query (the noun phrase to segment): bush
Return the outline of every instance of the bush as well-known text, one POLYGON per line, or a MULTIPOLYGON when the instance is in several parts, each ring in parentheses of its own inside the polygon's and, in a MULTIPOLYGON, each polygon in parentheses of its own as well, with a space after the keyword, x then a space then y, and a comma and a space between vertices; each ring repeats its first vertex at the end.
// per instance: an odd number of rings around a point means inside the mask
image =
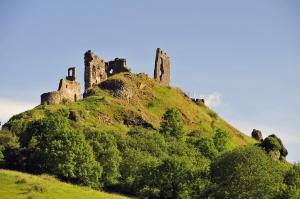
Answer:
POLYGON ((215 134, 213 138, 213 141, 216 149, 220 152, 224 152, 224 151, 228 150, 228 146, 229 140, 230 137, 228 132, 221 129, 217 129, 215 134))
POLYGON ((172 108, 168 108, 164 114, 162 118, 162 121, 160 127, 160 133, 166 137, 175 137, 178 139, 180 139, 183 135, 183 123, 181 114, 178 109, 172 108))
POLYGON ((117 144, 115 138, 112 134, 100 132, 92 131, 90 131, 85 133, 86 137, 93 149, 96 159, 100 163, 103 168, 102 179, 103 182, 105 187, 112 186, 118 184, 119 182, 120 175, 119 168, 121 160, 121 154, 119 150, 118 149, 117 144))
POLYGON ((144 173, 144 177, 141 183, 141 187, 138 193, 140 197, 151 198, 168 198, 172 199, 181 198, 202 198, 205 192, 205 189, 208 181, 203 176, 203 167, 196 165, 193 161, 193 157, 185 156, 179 156, 173 155, 163 159, 160 164, 156 166, 150 165, 145 165, 148 167, 142 167, 142 173, 144 173))
POLYGON ((219 156, 219 152, 215 146, 213 139, 205 137, 200 139, 193 145, 203 154, 203 155, 212 160, 219 156))
POLYGON ((53 174, 64 180, 76 183, 90 186, 96 188, 100 187, 100 184, 99 180, 102 172, 102 169, 97 161, 96 163, 91 147, 87 143, 81 133, 72 129, 67 118, 68 114, 63 111, 49 114, 45 119, 39 120, 32 123, 21 137, 22 145, 25 149, 24 153, 26 158, 26 169, 35 173, 40 173, 44 172, 53 174))
POLYGON ((225 154, 212 164, 212 179, 217 185, 213 195, 218 198, 271 198, 277 195, 277 188, 283 183, 283 170, 278 163, 272 160, 263 150, 258 147, 252 146, 240 148, 225 154))

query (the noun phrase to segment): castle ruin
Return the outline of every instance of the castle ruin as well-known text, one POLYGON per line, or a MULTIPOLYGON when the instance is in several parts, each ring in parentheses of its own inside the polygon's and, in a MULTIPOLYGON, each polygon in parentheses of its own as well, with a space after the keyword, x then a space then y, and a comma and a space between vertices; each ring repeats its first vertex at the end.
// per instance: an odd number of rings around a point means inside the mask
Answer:
POLYGON ((157 48, 156 53, 155 62, 154 75, 154 79, 160 83, 160 84, 165 86, 169 86, 170 82, 170 63, 169 58, 165 52, 164 52, 159 48, 157 48))
POLYGON ((80 83, 77 81, 76 76, 76 69, 77 68, 73 67, 68 69, 68 75, 65 79, 61 79, 60 81, 58 90, 46 93, 41 94, 41 104, 59 104, 63 102, 65 101, 63 100, 72 101, 76 101, 81 98, 80 97, 80 83))
MULTIPOLYGON (((130 72, 129 68, 128 70, 126 59, 122 58, 116 58, 111 61, 106 61, 98 56, 89 49, 84 55, 84 63, 85 67, 84 74, 85 87, 84 96, 96 85, 104 81, 111 76, 119 73, 126 72, 130 72)), ((65 79, 61 79, 60 81, 58 90, 41 94, 41 104, 59 104, 64 102, 64 100, 73 102, 80 99, 80 84, 76 78, 76 67, 68 68, 68 75, 65 79)), ((154 79, 160 83, 161 85, 168 86, 170 82, 170 63, 169 58, 166 53, 159 48, 157 48, 155 62, 154 79)))
POLYGON ((86 92, 94 86, 105 80, 109 77, 115 74, 117 74, 123 72, 129 72, 129 68, 128 70, 127 65, 126 59, 120 58, 116 58, 112 61, 105 62, 104 59, 103 59, 99 57, 94 53, 89 50, 85 54, 84 58, 85 68, 84 76, 85 86, 85 92, 86 92))

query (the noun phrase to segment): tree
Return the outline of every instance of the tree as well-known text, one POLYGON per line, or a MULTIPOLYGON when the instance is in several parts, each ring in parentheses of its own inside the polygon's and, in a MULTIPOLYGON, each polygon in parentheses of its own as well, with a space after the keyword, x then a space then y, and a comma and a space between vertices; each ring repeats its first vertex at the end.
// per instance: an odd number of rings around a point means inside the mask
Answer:
POLYGON ((230 137, 228 132, 224 130, 220 129, 217 129, 213 138, 213 140, 215 147, 219 152, 223 152, 227 150, 228 149, 228 145, 229 139, 230 137))
POLYGON ((49 113, 46 118, 36 121, 31 124, 21 138, 22 142, 22 146, 25 150, 26 164, 27 164, 26 169, 32 172, 37 173, 45 172, 48 173, 53 174, 64 180, 76 183, 90 186, 95 188, 99 188, 100 184, 99 180, 101 176, 102 170, 99 164, 95 159, 91 148, 85 140, 82 133, 73 130, 67 118, 65 111, 60 111, 53 113, 49 113))
POLYGON ((168 137, 172 136, 178 138, 176 139, 180 139, 183 135, 183 123, 181 114, 178 109, 172 108, 168 108, 164 114, 162 118, 162 121, 160 127, 160 133, 166 137, 168 137))
POLYGON ((272 160, 261 148, 254 146, 249 146, 247 147, 238 148, 231 152, 226 153, 223 155, 212 164, 212 179, 217 185, 213 195, 218 198, 272 198, 276 196, 278 187, 282 184, 284 171, 280 164, 272 160))
POLYGON ((204 138, 201 138, 197 141, 194 144, 194 145, 203 155, 212 160, 219 156, 219 152, 216 147, 214 142, 213 139, 206 137, 202 137, 204 138))
POLYGON ((171 199, 186 198, 203 198, 205 191, 206 187, 209 182, 203 175, 203 171, 205 167, 205 165, 196 166, 193 159, 195 157, 183 156, 172 155, 163 159, 157 166, 149 165, 144 165, 141 169, 144 176, 143 180, 140 184, 140 189, 138 193, 140 198, 167 198, 171 199))
POLYGON ((108 133, 93 131, 89 131, 85 133, 86 138, 91 146, 92 146, 96 159, 100 163, 103 168, 102 179, 103 182, 105 187, 113 186, 119 183, 120 175, 119 168, 121 161, 121 154, 119 150, 118 149, 117 144, 115 138, 112 134, 108 133))

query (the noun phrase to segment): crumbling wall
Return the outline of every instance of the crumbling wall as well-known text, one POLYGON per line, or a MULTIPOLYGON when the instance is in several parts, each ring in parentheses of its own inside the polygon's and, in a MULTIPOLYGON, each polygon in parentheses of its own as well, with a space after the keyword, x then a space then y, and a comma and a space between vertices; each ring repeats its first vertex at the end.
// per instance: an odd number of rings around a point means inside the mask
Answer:
POLYGON ((126 59, 120 58, 115 58, 114 60, 106 62, 101 58, 99 57, 94 53, 89 50, 85 54, 84 58, 85 66, 85 73, 84 77, 85 83, 85 92, 84 96, 87 96, 86 95, 92 87, 102 82, 112 75, 117 74, 123 72, 129 72, 129 68, 128 70, 127 65, 126 59))
POLYGON ((108 77, 113 76, 111 75, 117 74, 123 72, 129 72, 129 69, 127 67, 127 63, 126 59, 122 58, 116 58, 112 61, 106 62, 106 72, 108 77))
POLYGON ((154 74, 154 79, 159 82, 162 85, 168 86, 170 83, 170 63, 169 58, 165 52, 164 52, 159 48, 157 48, 156 53, 155 63, 154 74))
POLYGON ((63 102, 64 100, 71 101, 71 102, 76 101, 80 99, 80 84, 76 79, 76 71, 75 67, 68 69, 68 75, 65 79, 61 79, 60 81, 58 90, 56 91, 44 93, 41 96, 41 104, 59 104, 63 102))
POLYGON ((95 85, 107 79, 107 75, 105 69, 105 61, 94 53, 89 50, 85 53, 84 58, 85 69, 84 76, 85 86, 85 90, 87 90, 91 88, 95 85))

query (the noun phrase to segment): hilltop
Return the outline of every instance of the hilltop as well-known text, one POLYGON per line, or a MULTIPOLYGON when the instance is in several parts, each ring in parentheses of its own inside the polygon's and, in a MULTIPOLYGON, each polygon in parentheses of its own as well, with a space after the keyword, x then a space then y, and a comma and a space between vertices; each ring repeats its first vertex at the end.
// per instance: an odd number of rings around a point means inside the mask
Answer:
POLYGON ((33 109, 17 115, 11 118, 4 126, 15 132, 21 132, 28 123, 43 118, 49 112, 54 112, 60 109, 64 109, 70 112, 69 118, 72 122, 72 127, 78 129, 98 129, 105 132, 113 131, 120 133, 126 133, 131 127, 140 126, 147 128, 159 129, 162 116, 167 109, 172 107, 178 109, 182 114, 184 125, 184 131, 187 133, 194 131, 202 136, 213 136, 213 128, 219 128, 230 132, 231 144, 234 147, 251 143, 255 143, 254 139, 242 133, 225 121, 214 112, 202 103, 196 103, 178 88, 174 88, 169 86, 163 86, 145 74, 121 73, 109 78, 90 90, 87 97, 76 102, 66 102, 65 104, 47 105, 40 105, 33 109))

